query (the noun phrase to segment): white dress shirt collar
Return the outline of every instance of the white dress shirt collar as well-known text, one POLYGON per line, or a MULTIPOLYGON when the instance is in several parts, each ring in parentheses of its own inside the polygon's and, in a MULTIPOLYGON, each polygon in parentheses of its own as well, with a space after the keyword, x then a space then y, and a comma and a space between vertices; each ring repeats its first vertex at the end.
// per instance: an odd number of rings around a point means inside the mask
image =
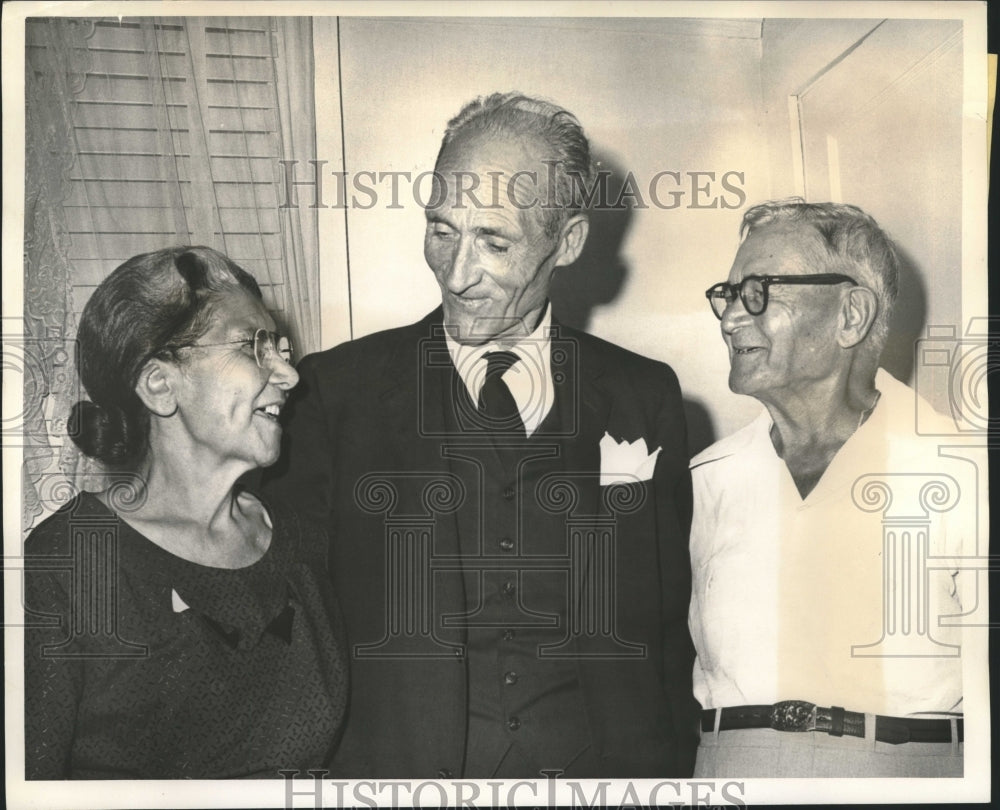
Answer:
POLYGON ((528 437, 533 434, 550 411, 554 402, 554 394, 550 360, 551 348, 551 307, 547 302, 544 314, 535 329, 511 346, 494 341, 479 345, 468 345, 457 342, 446 328, 446 342, 450 356, 474 403, 478 402, 479 394, 485 379, 487 365, 486 354, 495 351, 511 351, 520 358, 501 378, 508 387, 516 403, 528 437))

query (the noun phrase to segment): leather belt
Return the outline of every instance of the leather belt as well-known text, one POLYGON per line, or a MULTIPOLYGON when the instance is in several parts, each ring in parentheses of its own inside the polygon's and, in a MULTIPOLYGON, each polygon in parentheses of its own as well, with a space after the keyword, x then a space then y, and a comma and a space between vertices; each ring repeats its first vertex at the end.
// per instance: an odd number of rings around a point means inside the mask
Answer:
MULTIPOLYGON (((865 714, 836 707, 823 708, 805 701, 791 700, 769 705, 751 705, 722 708, 719 731, 764 728, 792 732, 816 731, 838 736, 865 737, 865 714)), ((875 737, 877 741, 895 744, 914 742, 932 743, 951 742, 951 719, 904 718, 878 715, 875 719, 875 737)), ((715 728, 715 708, 702 711, 702 732, 712 732, 715 728)), ((958 743, 964 741, 963 718, 957 718, 958 743)))

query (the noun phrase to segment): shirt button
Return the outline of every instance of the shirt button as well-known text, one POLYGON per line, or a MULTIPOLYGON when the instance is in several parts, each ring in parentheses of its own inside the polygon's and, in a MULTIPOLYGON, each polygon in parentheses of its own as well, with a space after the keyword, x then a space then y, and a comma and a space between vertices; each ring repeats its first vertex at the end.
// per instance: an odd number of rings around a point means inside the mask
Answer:
POLYGON ((507 685, 513 685, 517 683, 519 677, 516 672, 509 671, 504 674, 504 683, 507 685))
POLYGON ((503 491, 503 497, 507 500, 513 500, 516 494, 515 486, 512 484, 506 486, 503 491))
POLYGON ((508 580, 503 584, 502 589, 503 594, 509 596, 515 594, 516 587, 514 581, 508 580))
POLYGON ((514 549, 514 541, 510 537, 504 536, 499 542, 499 546, 502 551, 509 552, 514 549))
POLYGON ((507 724, 508 729, 512 731, 517 731, 521 726, 521 722, 518 717, 513 716, 508 719, 507 724))
POLYGON ((442 768, 438 770, 438 776, 443 779, 449 779, 453 777, 453 773, 450 769, 446 768, 442 768))

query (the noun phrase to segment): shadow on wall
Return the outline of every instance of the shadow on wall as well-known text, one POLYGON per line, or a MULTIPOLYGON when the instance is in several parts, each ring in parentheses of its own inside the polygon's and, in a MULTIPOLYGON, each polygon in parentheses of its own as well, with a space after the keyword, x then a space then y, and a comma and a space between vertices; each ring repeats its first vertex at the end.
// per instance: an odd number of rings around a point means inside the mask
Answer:
POLYGON ((626 198, 621 207, 614 206, 621 193, 627 173, 616 163, 596 151, 593 156, 601 171, 609 172, 605 193, 599 195, 588 211, 590 223, 589 235, 582 254, 574 264, 567 268, 558 269, 552 279, 550 292, 555 318, 570 326, 586 332, 595 308, 612 302, 617 298, 628 276, 629 269, 621 254, 626 234, 633 217, 630 198, 626 198))
MULTIPOLYGON (((590 207, 590 231, 583 253, 571 267, 558 269, 553 277, 550 292, 554 317, 567 325, 587 332, 595 308, 614 302, 624 287, 630 270, 622 255, 625 238, 633 217, 632 199, 627 197, 620 207, 612 205, 619 199, 627 174, 617 163, 601 153, 594 152, 601 170, 609 172, 604 204, 590 207)), ((684 408, 687 422, 689 455, 693 456, 715 441, 714 425, 709 411, 697 400, 684 398, 684 408)))
POLYGON ((923 274, 911 255, 897 245, 900 268, 899 277, 899 289, 888 340, 881 359, 880 365, 896 378, 911 385, 914 369, 914 348, 916 340, 924 336, 927 307, 927 292, 923 274))
POLYGON ((685 397, 683 402, 688 432, 688 449, 689 457, 693 457, 713 443, 716 439, 714 424, 710 413, 701 402, 692 398, 685 397))

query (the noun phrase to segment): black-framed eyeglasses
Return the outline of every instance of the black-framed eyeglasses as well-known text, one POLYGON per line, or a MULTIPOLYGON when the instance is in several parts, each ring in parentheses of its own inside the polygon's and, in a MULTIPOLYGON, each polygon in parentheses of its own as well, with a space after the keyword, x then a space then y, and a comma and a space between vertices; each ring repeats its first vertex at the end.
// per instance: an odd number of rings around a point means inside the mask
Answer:
POLYGON ((855 287, 859 284, 852 278, 842 274, 829 273, 809 275, 750 275, 745 277, 737 284, 722 282, 715 284, 705 292, 715 315, 721 320, 727 307, 735 301, 738 294, 748 314, 755 316, 762 314, 767 308, 769 287, 774 284, 785 285, 832 285, 848 283, 855 287))
POLYGON ((263 368, 270 356, 275 353, 283 360, 288 363, 292 363, 293 349, 290 340, 286 337, 262 328, 256 330, 252 337, 231 341, 216 343, 193 343, 170 347, 175 349, 195 347, 200 348, 209 348, 238 345, 247 345, 252 347, 257 366, 263 368))

